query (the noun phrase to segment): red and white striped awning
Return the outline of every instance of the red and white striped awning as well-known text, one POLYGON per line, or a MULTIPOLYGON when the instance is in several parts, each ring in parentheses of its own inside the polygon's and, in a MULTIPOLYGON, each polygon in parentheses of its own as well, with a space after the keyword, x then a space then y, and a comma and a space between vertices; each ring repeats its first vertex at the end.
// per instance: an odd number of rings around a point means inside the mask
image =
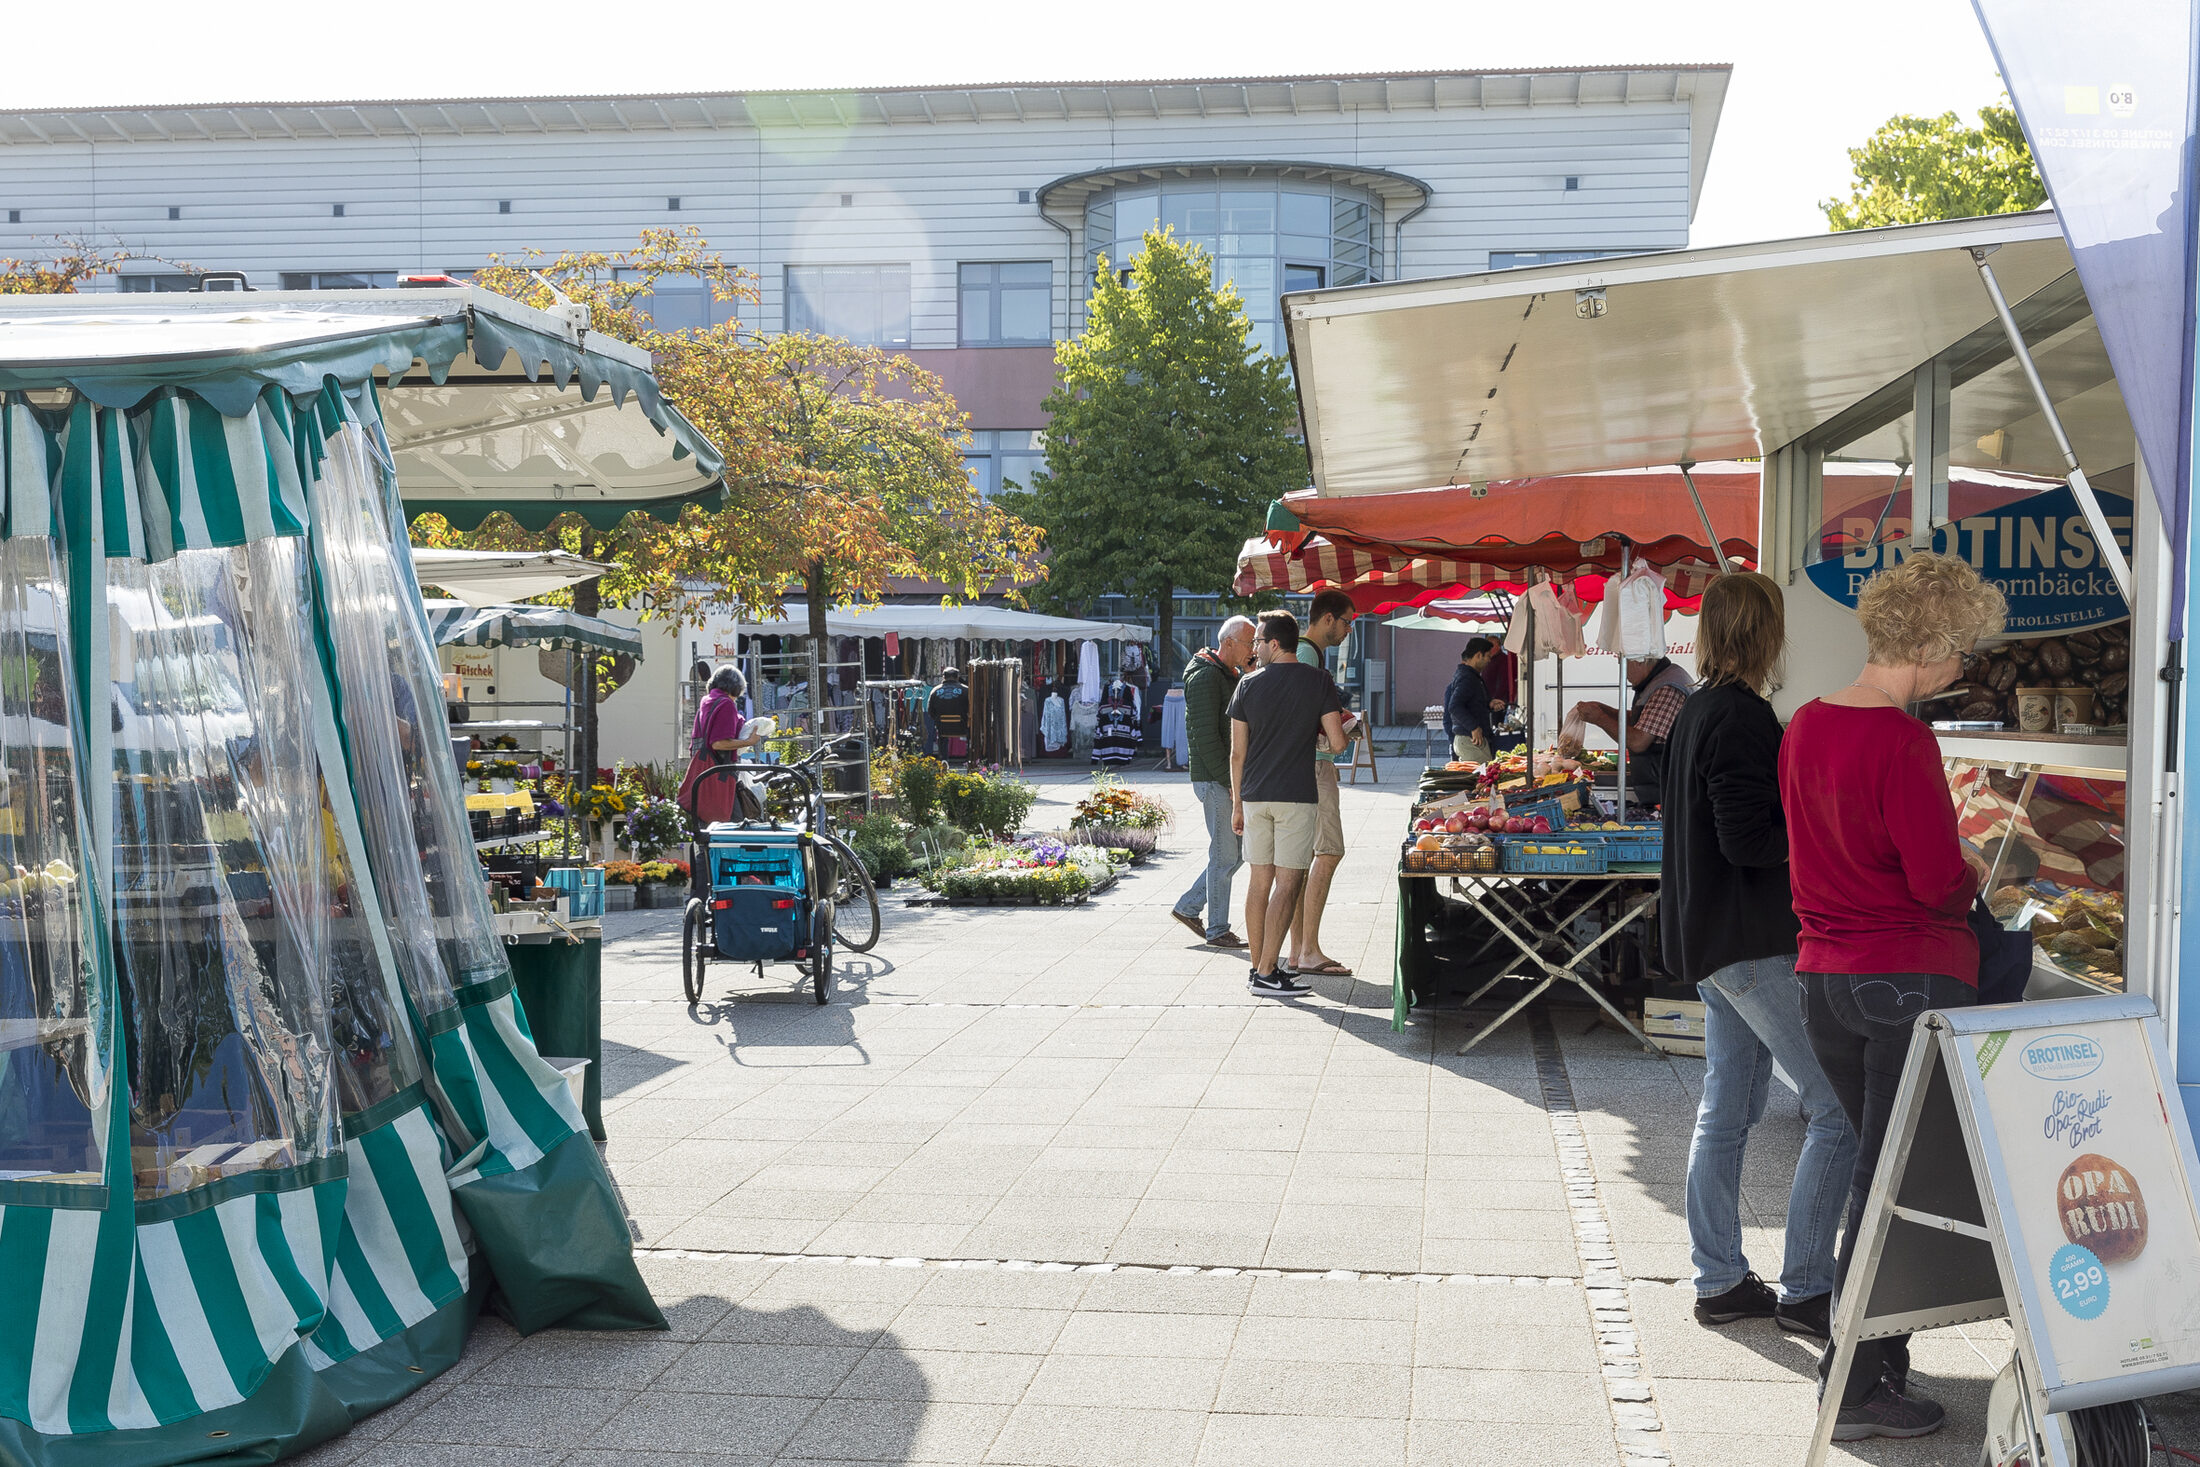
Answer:
MULTIPOLYGON (((1550 538, 1524 545, 1491 546, 1492 556, 1460 557, 1400 554, 1385 549, 1336 543, 1316 535, 1292 551, 1277 550, 1264 536, 1247 540, 1241 550, 1234 590, 1241 597, 1267 590, 1300 593, 1334 588, 1346 591, 1365 612, 1475 595, 1489 589, 1521 590, 1533 569, 1560 579, 1609 575, 1618 572, 1621 544, 1615 536, 1583 542, 1550 538)), ((1666 575, 1671 595, 1689 600, 1699 597, 1719 571, 1690 546, 1669 561, 1656 553, 1659 547, 1637 547, 1638 555, 1666 575)))

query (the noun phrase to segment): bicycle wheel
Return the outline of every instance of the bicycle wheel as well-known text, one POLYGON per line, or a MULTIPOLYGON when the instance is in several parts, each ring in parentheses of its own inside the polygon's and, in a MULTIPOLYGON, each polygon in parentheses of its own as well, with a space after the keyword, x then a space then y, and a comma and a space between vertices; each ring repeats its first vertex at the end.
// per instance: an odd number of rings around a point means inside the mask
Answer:
POLYGON ((825 1005, 830 999, 832 983, 832 938, 833 918, 828 914, 820 910, 815 923, 815 936, 811 957, 811 973, 815 1005, 825 1005))
POLYGON ((702 938, 706 914, 704 904, 698 899, 691 899, 686 907, 682 935, 682 976, 685 995, 690 1007, 699 1004, 702 994, 706 961, 702 948, 702 938))
POLYGON ((827 839, 834 853, 838 869, 834 897, 833 932, 840 945, 853 952, 867 952, 877 943, 881 932, 881 912, 874 883, 860 857, 838 837, 827 835, 827 839))

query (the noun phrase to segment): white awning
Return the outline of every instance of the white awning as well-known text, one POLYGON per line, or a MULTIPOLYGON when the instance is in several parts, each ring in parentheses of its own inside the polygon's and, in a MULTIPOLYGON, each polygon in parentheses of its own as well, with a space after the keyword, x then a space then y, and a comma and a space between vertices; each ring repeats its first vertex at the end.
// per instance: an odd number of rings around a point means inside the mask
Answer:
POLYGON ((475 607, 499 606, 537 596, 607 574, 616 568, 563 551, 531 552, 497 552, 415 547, 410 550, 418 581, 424 586, 441 588, 456 599, 475 607))
POLYGON ((1290 343, 1317 489, 1324 495, 1357 495, 1443 485, 1756 456, 1785 446, 1995 319, 1968 248, 1994 246, 1990 261, 2008 298, 2019 303, 2073 269, 2054 214, 2043 212, 1290 295, 1284 300, 1290 343), (1602 290, 1601 315, 1578 313, 1576 292, 1602 290))
MULTIPOLYGON (((827 613, 828 633, 833 636, 878 637, 890 632, 909 637, 1020 642, 1046 640, 1151 641, 1155 633, 1148 627, 1042 615, 989 606, 943 606, 935 605, 885 605, 835 608, 827 613)), ((803 636, 809 633, 808 612, 802 604, 787 604, 782 617, 762 622, 715 616, 706 628, 715 631, 736 627, 745 635, 803 636)))

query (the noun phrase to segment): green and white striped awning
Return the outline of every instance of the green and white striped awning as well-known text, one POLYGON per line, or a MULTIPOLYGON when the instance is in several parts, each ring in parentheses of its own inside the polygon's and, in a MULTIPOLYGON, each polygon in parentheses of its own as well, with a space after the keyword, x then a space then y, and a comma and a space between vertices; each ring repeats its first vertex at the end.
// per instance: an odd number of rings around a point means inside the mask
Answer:
MULTIPOLYGON (((424 290, 136 296, 13 296, 0 298, 0 402, 40 407, 60 388, 96 409, 124 412, 134 428, 152 403, 183 398, 227 421, 235 437, 285 394, 301 411, 332 380, 349 395, 373 394, 408 516, 434 510, 467 529, 499 509, 535 529, 568 512, 608 529, 636 510, 670 521, 689 502, 715 504, 724 463, 717 451, 658 391, 647 352, 589 331, 584 320, 534 309, 479 289, 464 286, 424 290)), ((219 433, 195 411, 170 410, 189 425, 190 466, 202 476, 219 433)), ((241 482, 253 481, 253 442, 232 442, 241 482)), ((161 437, 148 423, 131 437, 130 459, 161 437)), ((161 490, 185 502, 192 496, 189 479, 161 490)))
POLYGON ((639 660, 644 656, 641 632, 555 607, 525 606, 472 607, 461 601, 436 599, 424 602, 431 631, 438 646, 518 647, 531 645, 558 648, 584 647, 615 655, 624 654, 639 660))

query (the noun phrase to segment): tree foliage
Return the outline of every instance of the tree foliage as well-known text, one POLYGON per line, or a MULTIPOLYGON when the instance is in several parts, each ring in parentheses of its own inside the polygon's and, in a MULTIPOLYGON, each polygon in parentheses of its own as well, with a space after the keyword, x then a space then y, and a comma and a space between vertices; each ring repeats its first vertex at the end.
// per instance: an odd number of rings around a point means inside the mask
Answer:
POLYGON ((1002 503, 1046 532, 1050 560, 1046 600, 1066 608, 1117 591, 1159 605, 1163 646, 1170 636, 1175 591, 1227 595, 1243 540, 1260 523, 1269 499, 1305 485, 1308 473, 1286 364, 1247 345, 1249 320, 1234 287, 1217 288, 1206 251, 1157 230, 1146 234, 1127 286, 1103 257, 1081 336, 1056 346, 1057 386, 1047 400, 1046 467, 1024 492, 1004 493, 1002 503))
POLYGON ((0 295, 43 295, 76 293, 79 284, 112 272, 128 260, 143 258, 121 248, 101 248, 78 238, 58 238, 43 258, 0 257, 0 295))
POLYGON ((1833 231, 2024 211, 2042 206, 2047 196, 2013 108, 1988 104, 1980 109, 1978 126, 1966 126, 1953 111, 1929 118, 1905 114, 1888 119, 1862 147, 1848 150, 1855 174, 1850 198, 1820 203, 1833 231))

